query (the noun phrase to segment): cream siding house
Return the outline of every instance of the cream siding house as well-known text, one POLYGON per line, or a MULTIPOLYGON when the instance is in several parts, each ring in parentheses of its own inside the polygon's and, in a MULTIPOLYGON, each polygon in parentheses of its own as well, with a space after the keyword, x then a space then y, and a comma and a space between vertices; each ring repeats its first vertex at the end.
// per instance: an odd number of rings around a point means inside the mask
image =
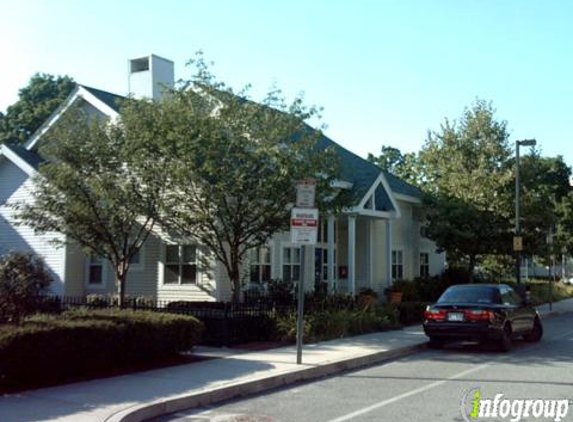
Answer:
MULTIPOLYGON (((362 288, 371 288, 381 293, 396 278, 408 279, 438 274, 444 269, 445 257, 437 252, 433 242, 421 236, 418 210, 421 205, 421 193, 417 189, 323 136, 318 143, 321 148, 334 147, 343 166, 337 187, 349 191, 355 204, 339 215, 322 218, 318 245, 306 248, 306 257, 300 256, 300 247, 290 243, 290 233, 278 233, 260 250, 252 252, 244 267, 246 287, 258 286, 271 279, 300 279, 301 260, 305 260, 305 286, 310 289, 323 282, 329 291, 340 291, 355 294, 362 288)), ((36 153, 44 135, 72 105, 79 106, 91 115, 116 119, 120 117, 118 103, 120 96, 78 84, 65 102, 31 138, 24 147, 0 145, 0 254, 13 250, 30 250, 44 257, 56 280, 52 288, 54 293, 76 296, 114 293, 116 289, 110 264, 85 255, 78 246, 70 244, 56 249, 50 241, 56 234, 35 235, 28 227, 15 225, 11 203, 30 200, 31 178, 43 160, 36 153)), ((127 282, 127 295, 145 296, 167 301, 181 300, 200 301, 230 300, 232 292, 230 283, 221 263, 207 259, 206 251, 200 246, 165 238, 159 231, 150 236, 132 265, 127 282)), ((173 85, 173 62, 152 55, 129 61, 130 92, 136 96, 158 98, 162 91, 156 87, 173 85)))

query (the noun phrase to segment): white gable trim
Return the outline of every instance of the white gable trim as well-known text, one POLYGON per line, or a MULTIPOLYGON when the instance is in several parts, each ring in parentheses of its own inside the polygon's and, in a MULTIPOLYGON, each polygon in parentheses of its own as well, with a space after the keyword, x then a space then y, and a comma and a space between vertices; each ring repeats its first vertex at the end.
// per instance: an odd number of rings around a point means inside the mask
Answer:
POLYGON ((28 175, 31 176, 37 173, 36 169, 24 160, 8 147, 5 145, 0 145, 0 156, 2 155, 12 162, 28 175))
POLYGON ((24 145, 26 149, 30 150, 35 147, 40 137, 49 130, 52 126, 59 118, 71 105, 76 99, 79 90, 79 86, 76 86, 72 91, 67 98, 52 114, 34 133, 30 138, 24 145))
POLYGON ((374 217, 391 218, 400 218, 401 214, 398 204, 383 172, 382 171, 363 197, 356 207, 352 207, 352 211, 360 214, 374 217), (394 210, 389 212, 385 211, 368 210, 364 208, 367 201, 374 193, 379 184, 382 184, 390 200, 394 210))
POLYGON ((403 194, 395 193, 394 196, 397 200, 401 200, 402 201, 411 203, 416 204, 422 204, 422 200, 419 198, 412 196, 403 194))
POLYGON ((116 119, 119 115, 118 113, 83 87, 78 84, 72 91, 68 97, 31 137, 25 144, 25 148, 29 150, 33 149, 37 144, 39 140, 79 98, 82 98, 100 111, 111 118, 116 119))
POLYGON ((78 95, 83 98, 103 113, 112 119, 116 119, 120 114, 111 107, 99 99, 94 95, 83 87, 81 85, 79 90, 78 95))

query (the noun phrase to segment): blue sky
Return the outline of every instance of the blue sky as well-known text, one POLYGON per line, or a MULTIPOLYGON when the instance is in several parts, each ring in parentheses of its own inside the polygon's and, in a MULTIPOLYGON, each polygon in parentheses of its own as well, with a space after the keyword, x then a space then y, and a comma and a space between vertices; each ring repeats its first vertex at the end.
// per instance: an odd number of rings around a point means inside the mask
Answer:
POLYGON ((360 0, 217 1, 165 0, 157 1, 43 0, 0 0, 0 111, 16 101, 18 89, 24 86, 35 72, 70 75, 80 83, 122 94, 127 90, 127 59, 151 53, 172 59, 176 67, 176 78, 185 77, 189 70, 183 65, 200 49, 215 62, 214 72, 233 87, 253 83, 255 98, 275 82, 290 97, 303 90, 307 103, 324 106, 323 122, 328 126, 325 133, 342 145, 362 156, 379 151, 382 144, 395 146, 403 151, 415 151, 421 147, 429 130, 438 130, 445 117, 457 118, 476 97, 493 101, 499 119, 507 120, 512 140, 536 137, 544 155, 564 155, 568 164, 573 166, 573 152, 571 130, 573 86, 573 2, 566 0, 527 1, 459 0, 410 1, 360 0))

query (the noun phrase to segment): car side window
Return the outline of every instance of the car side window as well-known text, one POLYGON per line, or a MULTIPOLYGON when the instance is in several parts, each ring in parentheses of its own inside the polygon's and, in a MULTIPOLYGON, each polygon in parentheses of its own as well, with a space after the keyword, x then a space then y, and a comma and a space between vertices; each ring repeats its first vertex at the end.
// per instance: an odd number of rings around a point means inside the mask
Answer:
POLYGON ((509 290, 510 294, 514 304, 519 305, 523 303, 523 299, 521 297, 514 289, 510 287, 509 290))
POLYGON ((500 286, 500 290, 503 304, 506 305, 519 305, 520 301, 518 297, 516 301, 516 297, 511 293, 516 293, 513 290, 506 286, 500 286))

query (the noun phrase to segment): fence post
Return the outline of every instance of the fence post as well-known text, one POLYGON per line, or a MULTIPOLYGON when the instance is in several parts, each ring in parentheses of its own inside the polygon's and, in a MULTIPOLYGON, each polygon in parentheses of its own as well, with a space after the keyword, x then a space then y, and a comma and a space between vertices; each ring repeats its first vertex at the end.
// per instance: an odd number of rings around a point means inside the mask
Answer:
POLYGON ((229 347, 231 342, 230 336, 229 323, 229 312, 231 304, 226 302, 224 308, 223 321, 222 334, 223 340, 222 342, 225 347, 229 347))

